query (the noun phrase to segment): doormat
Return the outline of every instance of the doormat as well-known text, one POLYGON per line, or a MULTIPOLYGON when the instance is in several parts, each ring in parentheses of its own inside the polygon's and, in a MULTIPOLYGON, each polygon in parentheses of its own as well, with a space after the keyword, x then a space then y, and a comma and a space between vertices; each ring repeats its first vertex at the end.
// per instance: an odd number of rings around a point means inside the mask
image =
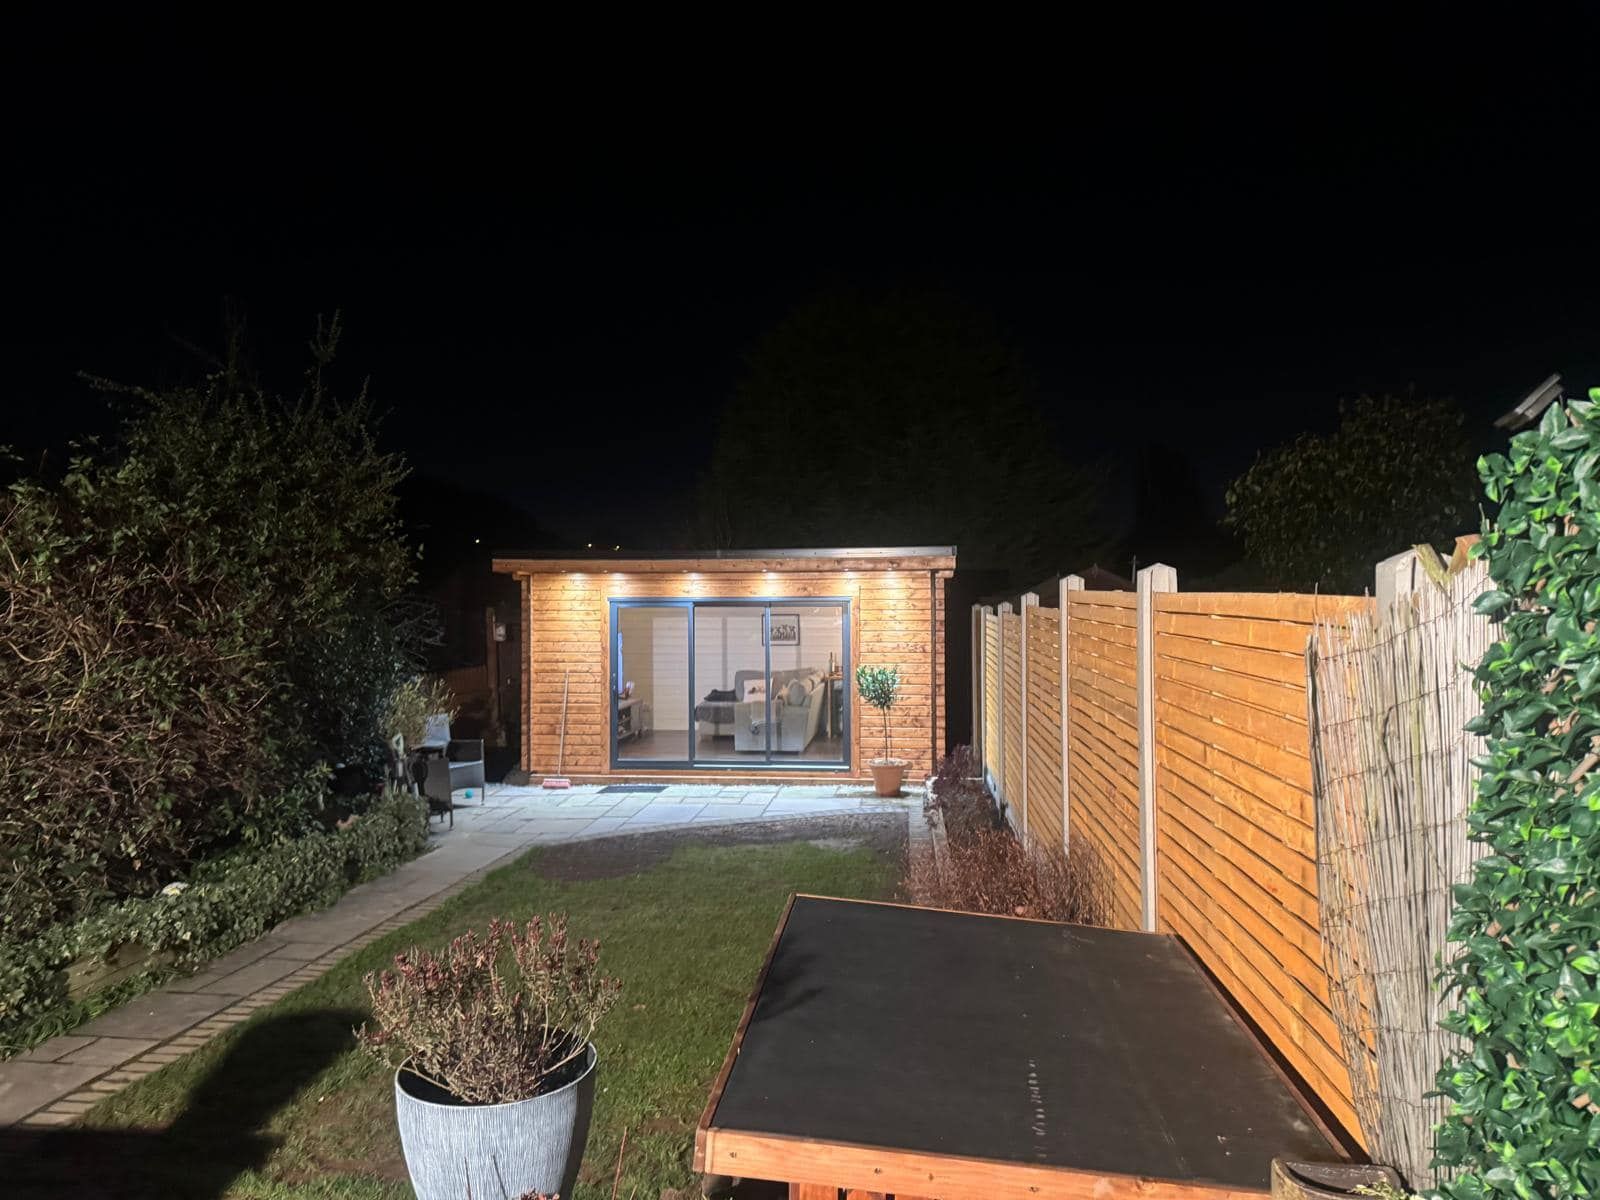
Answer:
POLYGON ((663 792, 667 785, 609 785, 599 789, 598 794, 651 794, 663 792))

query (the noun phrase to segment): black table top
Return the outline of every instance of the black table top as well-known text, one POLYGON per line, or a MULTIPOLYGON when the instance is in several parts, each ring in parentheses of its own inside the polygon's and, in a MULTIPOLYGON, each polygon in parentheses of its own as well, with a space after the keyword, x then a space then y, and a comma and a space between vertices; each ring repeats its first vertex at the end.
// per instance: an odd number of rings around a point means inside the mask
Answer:
POLYGON ((1342 1156, 1177 940, 1173 937, 800 896, 792 906, 731 1072, 709 1123, 713 1128, 1266 1190, 1272 1156, 1334 1161, 1342 1156))

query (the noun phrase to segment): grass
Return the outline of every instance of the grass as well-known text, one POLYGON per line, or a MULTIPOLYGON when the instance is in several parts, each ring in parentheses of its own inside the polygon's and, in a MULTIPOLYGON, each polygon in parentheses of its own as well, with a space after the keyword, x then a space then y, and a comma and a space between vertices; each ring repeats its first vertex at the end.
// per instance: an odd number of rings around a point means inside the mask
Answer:
POLYGON ((891 894, 898 867, 864 847, 830 848, 802 841, 771 845, 682 847, 662 862, 625 876, 571 882, 540 874, 548 850, 535 851, 457 896, 436 911, 354 955, 325 975, 193 1053, 100 1104, 69 1137, 108 1139, 105 1147, 79 1146, 78 1157, 137 1163, 157 1195, 282 1199, 373 1200, 410 1195, 393 1120, 392 1077, 353 1045, 352 1029, 366 1016, 362 976, 410 945, 435 945, 494 916, 522 919, 536 913, 567 910, 575 932, 601 939, 603 967, 624 981, 624 997, 597 1037, 601 1063, 595 1116, 576 1199, 609 1196, 619 1143, 628 1131, 620 1195, 656 1200, 663 1188, 689 1188, 693 1129, 787 897, 794 890, 875 899, 891 894))

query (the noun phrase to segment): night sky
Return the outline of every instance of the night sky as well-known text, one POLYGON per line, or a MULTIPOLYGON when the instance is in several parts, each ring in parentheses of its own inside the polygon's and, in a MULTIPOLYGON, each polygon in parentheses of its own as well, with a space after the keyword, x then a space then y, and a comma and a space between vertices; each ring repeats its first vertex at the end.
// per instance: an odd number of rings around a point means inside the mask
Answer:
POLYGON ((674 539, 750 342, 801 299, 836 284, 946 287, 993 314, 1022 346, 1064 447, 1073 457, 1133 456, 1146 444, 1187 454, 1217 515, 1224 485, 1265 446, 1333 423, 1341 395, 1406 388, 1451 395, 1487 421, 1554 370, 1576 389, 1600 382, 1600 231, 1593 63, 1567 59, 1597 45, 1594 19, 1555 7, 1536 26, 1481 23, 1465 10, 1430 6, 1409 19, 1174 28, 1160 47, 1140 27, 1088 29, 1045 47, 1023 32, 882 58, 868 46, 787 46, 795 61, 726 48, 678 58, 642 28, 628 50, 551 29, 527 34, 488 26, 348 31, 136 26, 12 31, 10 133, 0 199, 5 245, 0 351, 6 370, 7 440, 31 454, 110 427, 105 404, 75 372, 160 384, 193 368, 179 341, 218 346, 225 301, 245 314, 254 360, 268 379, 292 382, 316 313, 342 309, 348 330, 340 371, 347 391, 369 376, 392 442, 425 474, 514 502, 562 539, 651 545, 674 539))

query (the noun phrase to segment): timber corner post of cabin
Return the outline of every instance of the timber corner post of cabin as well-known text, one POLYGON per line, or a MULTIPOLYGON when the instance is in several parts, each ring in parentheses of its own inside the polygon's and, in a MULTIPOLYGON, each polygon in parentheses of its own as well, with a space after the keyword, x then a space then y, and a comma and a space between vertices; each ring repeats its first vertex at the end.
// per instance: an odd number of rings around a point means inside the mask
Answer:
POLYGON ((945 751, 947 708, 945 626, 946 589, 957 563, 954 545, 662 553, 496 554, 492 569, 517 579, 522 615, 520 768, 531 782, 559 772, 574 782, 868 784, 879 752, 903 765, 894 789, 931 778, 945 751), (872 708, 857 681, 860 663, 891 672, 897 682, 892 711, 872 708), (570 698, 562 721, 562 682, 570 676, 570 698), (565 761, 557 772, 564 729, 565 761))
POLYGON ((693 1166, 700 1173, 787 1184, 790 1200, 1043 1200, 1268 1200, 1277 1159, 1307 1164, 1349 1162, 1344 1144, 1176 936, 803 895, 790 898, 697 1128, 693 1166), (1205 1096, 1169 1086, 1171 1072, 1208 1082, 1205 1096), (1016 981, 997 993, 996 979, 1016 981))

